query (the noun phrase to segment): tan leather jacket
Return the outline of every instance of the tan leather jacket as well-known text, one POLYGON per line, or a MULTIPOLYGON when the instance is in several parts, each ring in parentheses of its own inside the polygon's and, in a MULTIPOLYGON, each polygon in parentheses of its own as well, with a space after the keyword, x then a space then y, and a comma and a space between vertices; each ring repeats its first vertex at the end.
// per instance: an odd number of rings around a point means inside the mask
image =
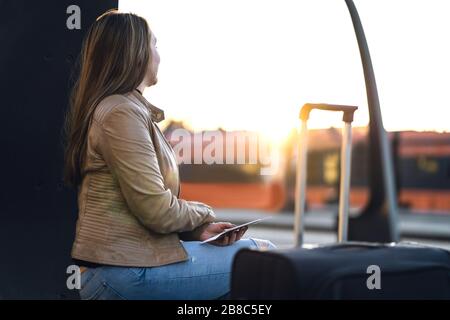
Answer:
POLYGON ((79 213, 72 253, 73 258, 98 263, 113 265, 151 267, 186 260, 187 254, 180 242, 178 233, 192 230, 204 223, 213 221, 214 215, 212 208, 200 202, 186 201, 178 198, 180 188, 178 168, 173 150, 155 123, 164 119, 163 111, 155 107, 137 92, 134 91, 124 95, 113 95, 106 98, 97 106, 89 129, 86 161, 84 167, 84 177, 78 192, 78 203, 79 213))

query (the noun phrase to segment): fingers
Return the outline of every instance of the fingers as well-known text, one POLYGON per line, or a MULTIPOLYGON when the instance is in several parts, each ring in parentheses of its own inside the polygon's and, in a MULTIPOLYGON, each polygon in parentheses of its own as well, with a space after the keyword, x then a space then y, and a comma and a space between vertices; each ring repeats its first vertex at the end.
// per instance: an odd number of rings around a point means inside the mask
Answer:
POLYGON ((211 243, 212 244, 219 246, 223 246, 232 245, 234 242, 239 241, 248 229, 247 225, 237 230, 225 235, 222 237, 211 243))
POLYGON ((212 244, 220 246, 225 246, 229 245, 229 235, 226 235, 222 237, 213 242, 212 244))
POLYGON ((232 228, 236 225, 229 223, 222 222, 218 222, 213 224, 212 223, 209 227, 209 231, 212 233, 216 233, 217 234, 227 230, 228 229, 232 228))
POLYGON ((237 237, 238 233, 239 232, 233 231, 235 232, 232 232, 229 238, 229 245, 234 244, 232 243, 236 242, 237 237))
POLYGON ((240 240, 245 233, 248 229, 248 227, 246 226, 242 228, 238 231, 237 240, 237 241, 240 240))
POLYGON ((222 228, 224 229, 228 229, 231 228, 236 227, 236 225, 228 222, 222 222, 220 223, 222 228))

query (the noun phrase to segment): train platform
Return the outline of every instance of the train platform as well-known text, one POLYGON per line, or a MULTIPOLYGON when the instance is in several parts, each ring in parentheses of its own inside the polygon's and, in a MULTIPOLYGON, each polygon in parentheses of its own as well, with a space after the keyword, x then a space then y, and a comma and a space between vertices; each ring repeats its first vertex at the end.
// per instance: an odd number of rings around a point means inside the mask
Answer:
MULTIPOLYGON (((242 224, 257 219, 267 217, 271 218, 250 226, 246 234, 247 237, 253 237, 262 238, 270 240, 279 247, 288 247, 293 246, 294 242, 293 225, 294 227, 294 216, 293 212, 271 213, 257 210, 237 209, 215 209, 217 219, 221 221, 229 221, 236 224, 242 224)), ((435 214, 416 214, 399 211, 399 226, 402 241, 411 241, 429 245, 433 245, 445 248, 450 249, 450 216, 435 214)), ((336 211, 321 209, 316 209, 306 213, 305 218, 305 243, 312 244, 319 244, 336 242, 336 234, 334 230, 336 215, 336 211)))

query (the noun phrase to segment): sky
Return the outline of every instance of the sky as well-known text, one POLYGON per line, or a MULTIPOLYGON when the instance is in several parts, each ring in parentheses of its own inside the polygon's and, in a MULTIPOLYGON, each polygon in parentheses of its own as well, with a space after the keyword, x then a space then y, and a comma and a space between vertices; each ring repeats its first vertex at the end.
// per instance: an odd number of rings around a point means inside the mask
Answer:
MULTIPOLYGON (((228 130, 253 130, 281 139, 299 124, 298 115, 301 106, 306 102, 355 105, 359 107, 353 126, 366 126, 369 120, 363 73, 353 26, 344 0, 120 0, 118 8, 144 16, 158 39, 157 47, 161 57, 157 84, 144 92, 147 99, 157 106, 165 110, 166 118, 183 121, 194 130, 206 130, 221 127, 228 130)), ((384 124, 387 130, 425 130, 450 131, 449 115, 450 103, 450 39, 450 1, 446 0, 355 0, 366 34, 377 81, 384 124)), ((341 115, 313 110, 309 128, 341 127, 341 115)))

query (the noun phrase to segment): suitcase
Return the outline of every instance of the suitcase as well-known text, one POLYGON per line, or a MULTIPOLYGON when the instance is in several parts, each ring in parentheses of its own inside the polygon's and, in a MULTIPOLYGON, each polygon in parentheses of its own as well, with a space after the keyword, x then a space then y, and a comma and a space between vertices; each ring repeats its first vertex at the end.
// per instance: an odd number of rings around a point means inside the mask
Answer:
POLYGON ((386 244, 355 242, 347 242, 351 157, 351 125, 356 107, 350 106, 319 104, 305 104, 300 111, 301 126, 296 178, 295 221, 294 230, 296 246, 292 249, 279 249, 267 251, 254 249, 241 249, 236 255, 233 262, 231 282, 231 299, 450 299, 450 252, 446 250, 412 243, 390 243, 386 244), (343 143, 341 153, 341 173, 339 205, 338 243, 334 244, 308 247, 303 246, 307 152, 307 123, 310 112, 314 109, 343 112, 343 143))

